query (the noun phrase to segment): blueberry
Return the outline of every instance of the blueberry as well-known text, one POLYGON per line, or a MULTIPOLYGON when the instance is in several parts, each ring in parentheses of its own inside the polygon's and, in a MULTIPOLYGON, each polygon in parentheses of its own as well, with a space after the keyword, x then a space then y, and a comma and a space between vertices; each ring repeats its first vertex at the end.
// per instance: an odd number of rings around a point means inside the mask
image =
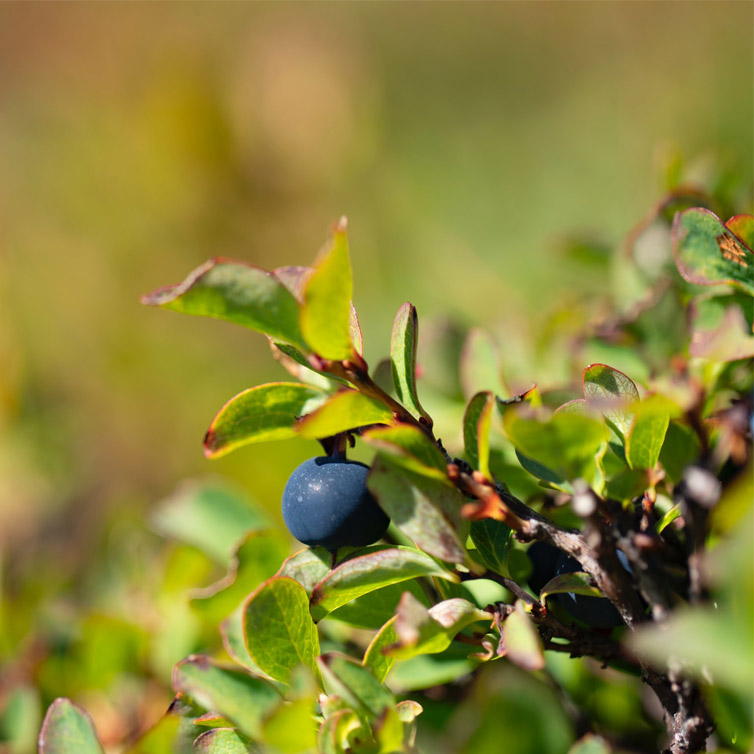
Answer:
POLYGON ((361 463, 347 460, 341 457, 317 457, 306 461, 294 470, 285 487, 282 499, 282 512, 285 523, 291 534, 299 541, 310 546, 321 546, 332 552, 343 546, 364 546, 378 540, 385 532, 389 524, 389 519, 368 491, 366 484, 369 467, 361 463))
POLYGON ((555 575, 559 557, 562 552, 546 542, 538 541, 529 546, 526 552, 532 564, 532 571, 528 579, 528 584, 534 592, 538 595, 542 589, 555 575))
MULTIPOLYGON (((594 628, 603 629, 610 629, 624 624, 616 608, 608 599, 571 593, 559 593, 554 595, 558 602, 568 614, 594 628)), ((562 553, 559 558, 556 570, 556 575, 564 574, 582 571, 583 567, 577 560, 562 553)), ((618 557, 625 570, 632 572, 624 552, 618 551, 618 557)))

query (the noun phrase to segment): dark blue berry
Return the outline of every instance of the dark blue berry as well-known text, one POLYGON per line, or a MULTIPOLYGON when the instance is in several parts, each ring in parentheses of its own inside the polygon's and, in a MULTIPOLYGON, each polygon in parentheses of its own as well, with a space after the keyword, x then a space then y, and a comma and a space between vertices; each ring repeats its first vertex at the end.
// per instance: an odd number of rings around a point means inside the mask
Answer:
POLYGON ((321 546, 332 552, 343 546, 365 546, 381 538, 389 524, 389 519, 368 491, 366 484, 369 467, 361 463, 347 460, 340 457, 318 457, 306 461, 294 470, 285 487, 282 499, 282 510, 284 521, 291 534, 299 541, 310 546, 321 546))
MULTIPOLYGON (((624 624, 616 608, 608 599, 571 593, 559 593, 554 595, 558 602, 568 614, 594 628, 603 629, 611 629, 624 624)), ((556 570, 556 575, 578 572, 584 570, 579 562, 563 553, 559 558, 556 570)), ((625 570, 632 572, 624 552, 618 551, 618 557, 625 570)))

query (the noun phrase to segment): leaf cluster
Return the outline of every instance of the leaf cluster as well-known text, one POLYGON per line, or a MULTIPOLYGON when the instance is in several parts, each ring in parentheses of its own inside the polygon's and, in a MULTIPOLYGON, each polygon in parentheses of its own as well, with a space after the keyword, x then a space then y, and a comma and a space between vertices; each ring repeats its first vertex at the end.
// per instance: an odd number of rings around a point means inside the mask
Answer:
MULTIPOLYGON (((666 355, 666 369, 650 368, 639 378, 599 361, 583 366, 579 391, 510 390, 495 362, 495 342, 478 330, 467 341, 462 368, 474 390, 464 405, 458 448, 437 438, 433 418, 419 399, 418 315, 409 302, 396 312, 388 368, 369 370, 355 308, 345 218, 338 222, 312 267, 284 267, 269 272, 225 257, 209 261, 180 283, 144 296, 144 303, 186 313, 223 319, 262 333, 292 380, 255 386, 232 398, 220 409, 203 438, 205 455, 214 459, 248 444, 300 437, 318 440, 329 453, 359 441, 375 451, 368 487, 392 522, 387 542, 331 554, 315 547, 287 555, 285 540, 263 516, 230 520, 223 538, 208 534, 222 517, 216 508, 205 527, 196 489, 160 509, 159 524, 174 536, 208 544, 220 558, 235 540, 228 576, 192 599, 195 612, 219 624, 226 657, 190 655, 173 670, 175 701, 162 720, 131 749, 132 754, 163 751, 377 754, 417 751, 417 728, 423 705, 403 695, 435 686, 489 684, 496 666, 514 667, 504 672, 541 674, 556 654, 593 657, 644 679, 665 709, 670 752, 699 751, 712 727, 711 707, 728 739, 751 742, 751 722, 737 701, 750 695, 751 584, 743 596, 727 573, 706 571, 706 551, 716 544, 716 557, 742 567, 752 543, 736 535, 745 508, 727 488, 750 460, 752 321, 754 217, 739 214, 725 223, 704 207, 681 208, 668 222, 667 200, 635 231, 621 262, 632 269, 632 290, 583 339, 626 350, 636 346, 648 364, 666 355), (625 625, 606 636, 568 617, 549 597, 563 592, 611 600, 625 625), (580 562, 582 571, 551 579, 537 594, 527 586, 527 545, 541 540, 580 562), (635 251, 651 223, 664 223, 670 241, 666 264, 646 265, 635 251), (649 337, 670 301, 671 319, 684 321, 680 339, 649 337), (737 649, 710 662, 699 649, 718 631, 737 649), (496 384, 479 390, 474 374, 496 375, 496 384), (693 717, 695 727, 682 744, 680 728, 693 717), (353 628, 369 632, 369 641, 354 642, 353 628), (631 565, 630 573, 617 560, 619 550, 631 565)), ((69 700, 57 700, 48 711, 40 739, 41 754, 102 752, 88 715, 69 700)), ((469 703, 482 717, 474 742, 458 743, 458 750, 487 752, 481 741, 497 713, 494 704, 469 703)), ((610 752, 607 742, 592 736, 574 745, 573 752, 610 752)), ((565 723, 563 736, 546 751, 563 751, 574 740, 565 723)))

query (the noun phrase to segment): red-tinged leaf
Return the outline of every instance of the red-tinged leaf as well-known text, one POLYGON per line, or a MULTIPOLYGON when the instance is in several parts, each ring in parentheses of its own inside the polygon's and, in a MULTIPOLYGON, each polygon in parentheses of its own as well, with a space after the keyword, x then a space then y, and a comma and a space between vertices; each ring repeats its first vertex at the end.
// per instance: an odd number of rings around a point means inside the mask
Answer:
POLYGON ((39 736, 39 754, 103 754, 103 749, 99 741, 91 718, 86 711, 66 698, 57 698, 48 709, 39 736))
POLYGON ((194 754, 250 754, 257 750, 248 739, 242 736, 234 729, 226 727, 219 727, 202 733, 195 741, 193 747, 194 754))
POLYGON ((318 408, 328 398, 328 393, 323 389, 299 383, 278 382, 261 385, 245 390, 226 403, 212 422, 204 438, 204 453, 207 458, 218 458, 240 447, 252 443, 288 439, 296 436, 298 420, 318 408))
POLYGON ((733 233, 751 249, 754 248, 754 215, 740 214, 730 218, 725 224, 728 229, 733 233))
POLYGON ((182 283, 158 289, 142 297, 142 303, 185 313, 221 319, 239 324, 300 347, 305 347, 299 324, 299 304, 289 290, 273 274, 245 262, 222 258, 216 258, 209 261, 192 272, 182 283))
MULTIPOLYGON (((676 265, 683 278, 692 284, 703 285, 730 284, 741 288, 748 293, 754 295, 754 254, 749 246, 725 225, 714 213, 702 208, 692 208, 676 215, 672 230, 673 248, 676 265)), ((733 226, 744 225, 745 221, 736 221, 733 226)))
POLYGON ((432 427, 432 420, 419 401, 416 386, 416 357, 418 341, 418 319, 416 308, 408 302, 402 305, 397 314, 394 321, 391 339, 391 361, 393 380, 398 400, 410 411, 416 415, 423 417, 428 426, 432 427))

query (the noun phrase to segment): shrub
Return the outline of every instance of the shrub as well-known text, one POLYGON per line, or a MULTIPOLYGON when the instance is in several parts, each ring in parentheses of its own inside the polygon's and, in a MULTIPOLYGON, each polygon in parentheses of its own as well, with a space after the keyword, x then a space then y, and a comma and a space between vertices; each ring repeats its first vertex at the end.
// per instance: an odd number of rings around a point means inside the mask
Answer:
MULTIPOLYGON (((144 297, 144 304, 236 322, 266 335, 276 357, 294 379, 250 388, 225 403, 204 437, 205 454, 213 459, 249 443, 304 437, 320 442, 334 469, 349 470, 341 456, 349 444, 362 443, 375 452, 368 478, 333 480, 372 510, 368 534, 344 516, 331 531, 310 536, 297 530, 310 511, 292 513, 299 495, 285 492, 286 520, 294 535, 313 544, 276 563, 268 522, 240 540, 233 567, 211 595, 223 617, 220 630, 232 664, 195 654, 176 665, 173 682, 177 696, 163 719, 131 751, 386 753, 419 751, 488 752, 607 752, 614 743, 675 753, 702 751, 716 724, 718 739, 743 752, 751 743, 752 598, 750 508, 742 471, 750 457, 752 318, 754 217, 739 214, 726 222, 677 193, 659 205, 631 237, 609 314, 579 337, 577 354, 611 353, 616 367, 595 361, 582 368, 580 391, 530 389, 512 394, 492 386, 469 395, 462 417, 463 448, 443 445, 417 390, 418 316, 410 302, 400 307, 393 325, 389 364, 369 370, 354 307, 345 218, 335 225, 331 238, 311 268, 287 267, 268 272, 239 261, 214 258, 181 282, 144 297), (617 689, 643 682, 656 694, 666 727, 664 737, 648 715, 632 729, 611 730, 609 708, 616 698, 578 658, 591 658, 618 671, 617 689), (586 612, 577 623, 557 604, 566 594, 577 600, 599 597, 617 619, 591 626, 586 612), (533 574, 525 550, 533 555, 545 545, 579 565, 533 574), (667 258, 631 254, 649 227, 664 234, 667 258), (624 364, 640 365, 641 377, 632 378, 624 364), (566 716, 553 688, 569 699, 566 716)), ((40 738, 40 752, 82 754, 101 751, 87 713, 63 698, 50 706, 40 738)), ((494 340, 474 330, 462 354, 464 374, 500 376, 494 361, 494 340)), ((311 460, 294 472, 293 478, 322 469, 311 460)))

